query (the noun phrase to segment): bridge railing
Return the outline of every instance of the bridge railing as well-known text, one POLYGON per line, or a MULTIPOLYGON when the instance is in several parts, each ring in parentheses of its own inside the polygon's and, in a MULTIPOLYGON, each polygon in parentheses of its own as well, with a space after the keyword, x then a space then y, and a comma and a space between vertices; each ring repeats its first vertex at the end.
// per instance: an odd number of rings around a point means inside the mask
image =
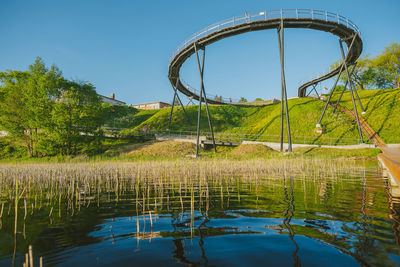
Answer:
MULTIPOLYGON (((297 19, 315 19, 333 22, 340 24, 352 29, 361 36, 361 33, 357 25, 347 18, 336 13, 326 11, 311 9, 282 9, 278 10, 273 10, 250 13, 245 13, 244 15, 232 17, 208 26, 197 32, 192 35, 179 45, 172 55, 170 62, 184 49, 189 45, 194 43, 203 37, 220 30, 239 25, 252 22, 269 20, 270 19, 288 18, 297 19)), ((216 94, 207 94, 208 98, 219 102, 228 104, 233 103, 238 103, 240 100, 219 96, 216 94)), ((181 80, 187 90, 199 95, 199 91, 187 83, 181 80)), ((321 74, 323 76, 329 72, 321 74)))
POLYGON ((302 19, 307 18, 323 20, 338 23, 354 30, 361 36, 361 33, 356 24, 347 18, 336 13, 326 11, 310 9, 282 9, 278 10, 273 10, 250 13, 246 13, 240 16, 236 16, 213 24, 193 34, 177 47, 177 49, 173 53, 170 62, 175 58, 175 56, 190 44, 192 44, 203 37, 217 31, 242 24, 258 21, 281 18, 287 18, 302 19))
MULTIPOLYGON (((217 94, 211 92, 211 93, 207 91, 207 99, 213 100, 224 103, 228 104, 239 103, 240 99, 231 98, 227 97, 218 96, 217 94)), ((194 94, 199 96, 201 91, 193 87, 185 81, 182 79, 181 78, 181 82, 187 90, 192 92, 194 94)))
MULTIPOLYGON (((182 131, 160 130, 143 130, 127 131, 125 132, 114 128, 113 134, 120 136, 123 135, 131 136, 160 137, 182 139, 195 139, 197 135, 197 131, 182 131)), ((236 133, 225 133, 215 132, 214 135, 216 141, 220 141, 236 143, 241 143, 245 141, 280 143, 280 135, 267 135, 236 133)), ((340 145, 356 145, 361 144, 361 140, 353 138, 317 137, 319 136, 292 136, 292 144, 327 145, 335 146, 340 145)), ((200 135, 203 139, 211 140, 211 132, 201 132, 200 135)), ((287 137, 284 137, 284 142, 288 143, 287 137)))

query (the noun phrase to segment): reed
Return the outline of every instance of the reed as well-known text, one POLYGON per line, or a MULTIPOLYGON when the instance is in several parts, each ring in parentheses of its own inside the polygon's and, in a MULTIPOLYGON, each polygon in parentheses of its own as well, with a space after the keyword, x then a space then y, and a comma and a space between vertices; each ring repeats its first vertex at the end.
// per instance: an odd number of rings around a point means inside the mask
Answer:
MULTIPOLYGON (((249 159, 245 160, 207 159, 200 160, 186 159, 151 161, 90 163, 74 164, 10 164, 0 165, 0 199, 1 203, 0 218, 2 218, 5 205, 13 203, 15 220, 15 233, 17 232, 18 210, 23 197, 24 222, 29 212, 33 215, 34 210, 42 208, 43 202, 48 208, 48 216, 61 218, 63 213, 61 209, 65 201, 68 210, 73 214, 82 207, 95 203, 99 206, 105 193, 109 199, 112 195, 116 204, 126 192, 135 192, 135 202, 141 203, 143 211, 150 205, 150 195, 156 195, 159 202, 167 201, 176 194, 180 198, 179 203, 183 207, 183 199, 188 197, 197 203, 197 198, 202 202, 203 189, 208 188, 210 184, 219 184, 221 199, 229 193, 229 187, 239 186, 239 180, 250 184, 259 184, 260 180, 278 180, 289 176, 295 179, 307 178, 317 181, 329 179, 336 179, 342 175, 358 177, 365 170, 364 166, 351 162, 331 161, 309 158, 292 158, 273 159, 249 159)), ((238 198, 240 201, 240 190, 238 190, 238 198)))
POLYGON ((206 221, 210 208, 218 203, 220 209, 228 208, 233 197, 239 204, 243 197, 242 192, 251 192, 258 197, 263 193, 259 191, 260 185, 266 185, 275 190, 280 190, 282 181, 289 178, 296 180, 300 185, 306 178, 314 183, 315 191, 324 193, 326 183, 338 181, 342 177, 358 179, 365 174, 365 166, 353 162, 331 161, 313 158, 284 158, 233 160, 224 159, 204 159, 186 159, 120 162, 38 164, 0 164, 0 221, 6 217, 14 217, 14 235, 19 234, 18 227, 23 223, 23 238, 26 239, 25 234, 26 223, 29 229, 29 217, 34 216, 35 212, 45 209, 51 223, 62 221, 64 216, 75 216, 82 209, 92 206, 99 207, 106 202, 116 203, 127 201, 134 204, 136 223, 136 233, 138 240, 153 236, 153 228, 160 214, 179 211, 178 218, 187 225, 189 236, 195 236, 195 223, 198 211, 206 221), (18 216, 19 209, 24 212, 24 216, 18 216), (148 228, 152 233, 146 233, 146 223, 148 228))

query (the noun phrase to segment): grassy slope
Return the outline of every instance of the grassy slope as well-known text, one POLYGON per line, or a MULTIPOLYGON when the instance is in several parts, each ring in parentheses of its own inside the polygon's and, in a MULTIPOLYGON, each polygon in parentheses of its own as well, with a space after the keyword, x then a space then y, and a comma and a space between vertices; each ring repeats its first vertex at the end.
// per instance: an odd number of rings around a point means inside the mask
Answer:
MULTIPOLYGON (((227 105, 210 105, 210 108, 215 132, 242 133, 264 135, 280 135, 280 103, 259 107, 251 107, 227 105)), ((331 109, 328 110, 323 122, 325 131, 322 135, 314 132, 316 124, 322 112, 324 104, 320 101, 312 99, 289 99, 289 105, 292 136, 300 137, 305 136, 313 137, 318 144, 318 139, 326 137, 339 138, 357 138, 357 131, 352 121, 347 115, 339 113, 333 114, 331 109)), ((186 108, 192 123, 189 126, 181 108, 174 111, 173 120, 170 130, 195 130, 196 126, 198 106, 190 106, 186 108)), ((170 108, 165 108, 160 110, 148 119, 139 124, 136 129, 150 128, 153 129, 167 129, 170 108)), ((203 109, 201 123, 201 129, 208 132, 208 125, 204 106, 203 109)))
POLYGON ((159 112, 159 110, 138 110, 138 111, 132 118, 132 124, 137 125, 139 125, 150 118, 155 114, 159 112))
MULTIPOLYGON (((270 135, 280 135, 280 103, 270 105, 253 107, 226 105, 210 105, 214 128, 215 132, 240 133, 270 135)), ((329 137, 336 138, 336 142, 341 138, 358 138, 357 130, 352 120, 344 113, 332 114, 332 108, 328 107, 327 112, 322 122, 325 131, 322 135, 314 132, 315 126, 322 112, 324 104, 317 100, 304 98, 289 100, 291 130, 293 136, 311 136, 318 143, 319 138, 329 137)), ((364 117, 367 121, 378 133, 386 143, 400 143, 400 89, 388 89, 386 90, 365 90, 358 93, 366 110, 364 117)), ((149 128, 154 129, 167 129, 170 108, 165 108, 157 111, 142 111, 137 114, 141 116, 135 129, 149 128)), ((192 123, 188 124, 181 108, 175 109, 171 130, 187 131, 195 131, 196 127, 198 106, 188 106, 187 110, 192 123)), ((343 95, 342 105, 352 109, 351 95, 347 92, 343 95)), ((208 124, 204 106, 203 108, 201 126, 202 131, 208 131, 208 124)), ((337 100, 339 94, 333 94, 332 102, 337 100)))
MULTIPOLYGON (((385 143, 400 143, 400 89, 387 89, 385 90, 368 90, 358 91, 362 103, 366 113, 363 117, 378 134, 385 143)), ((353 107, 350 93, 346 92, 342 98, 341 105, 353 110, 353 107)), ((335 94, 332 98, 335 102, 338 98, 339 94, 335 94)), ((358 111, 361 115, 361 109, 358 105, 358 111)))

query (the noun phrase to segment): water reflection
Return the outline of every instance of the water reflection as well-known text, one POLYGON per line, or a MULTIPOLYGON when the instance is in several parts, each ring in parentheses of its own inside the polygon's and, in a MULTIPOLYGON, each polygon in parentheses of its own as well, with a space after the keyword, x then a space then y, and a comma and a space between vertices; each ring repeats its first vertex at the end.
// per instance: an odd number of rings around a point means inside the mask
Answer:
POLYGON ((289 197, 287 193, 286 181, 286 177, 284 177, 284 182, 283 180, 284 188, 284 202, 287 203, 287 207, 284 214, 284 218, 283 223, 287 230, 288 230, 290 239, 293 243, 295 245, 295 249, 292 254, 292 256, 294 260, 294 266, 301 266, 299 258, 297 254, 299 250, 299 247, 294 238, 295 234, 295 233, 290 224, 290 222, 294 214, 295 207, 294 206, 293 184, 293 178, 290 178, 290 186, 289 193, 290 191, 289 197))
POLYGON ((387 197, 387 201, 388 205, 387 205, 389 212, 388 216, 392 221, 393 222, 392 226, 393 232, 396 242, 397 245, 399 249, 399 256, 400 254, 400 188, 397 184, 391 183, 390 179, 386 179, 385 182, 385 190, 387 197))
POLYGON ((276 176, 219 176, 179 177, 168 179, 164 177, 131 179, 129 170, 118 170, 101 180, 99 175, 90 182, 75 176, 66 187, 48 178, 39 181, 54 185, 54 191, 43 190, 45 187, 24 185, 22 189, 15 190, 15 184, 1 187, 0 234, 0 265, 21 265, 28 245, 33 245, 37 256, 43 256, 45 265, 104 265, 129 264, 133 261, 139 265, 153 264, 202 266, 227 265, 290 265, 297 266, 323 263, 327 265, 394 265, 399 263, 400 190, 381 177, 375 168, 364 168, 351 174, 335 173, 325 176, 280 175, 276 176), (19 196, 26 192, 23 200, 9 195, 19 196), (335 260, 331 262, 327 261, 328 257, 335 260))

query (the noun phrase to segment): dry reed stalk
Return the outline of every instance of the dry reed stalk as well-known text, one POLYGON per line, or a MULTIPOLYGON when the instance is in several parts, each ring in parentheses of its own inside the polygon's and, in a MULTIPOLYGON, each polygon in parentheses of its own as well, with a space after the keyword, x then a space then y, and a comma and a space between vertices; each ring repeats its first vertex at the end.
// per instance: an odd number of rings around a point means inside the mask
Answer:
POLYGON ((34 266, 33 263, 33 252, 32 247, 33 246, 29 245, 29 258, 30 266, 33 267, 34 266))
POLYGON ((152 214, 150 210, 149 212, 150 221, 151 225, 151 229, 153 229, 153 227, 152 214))

